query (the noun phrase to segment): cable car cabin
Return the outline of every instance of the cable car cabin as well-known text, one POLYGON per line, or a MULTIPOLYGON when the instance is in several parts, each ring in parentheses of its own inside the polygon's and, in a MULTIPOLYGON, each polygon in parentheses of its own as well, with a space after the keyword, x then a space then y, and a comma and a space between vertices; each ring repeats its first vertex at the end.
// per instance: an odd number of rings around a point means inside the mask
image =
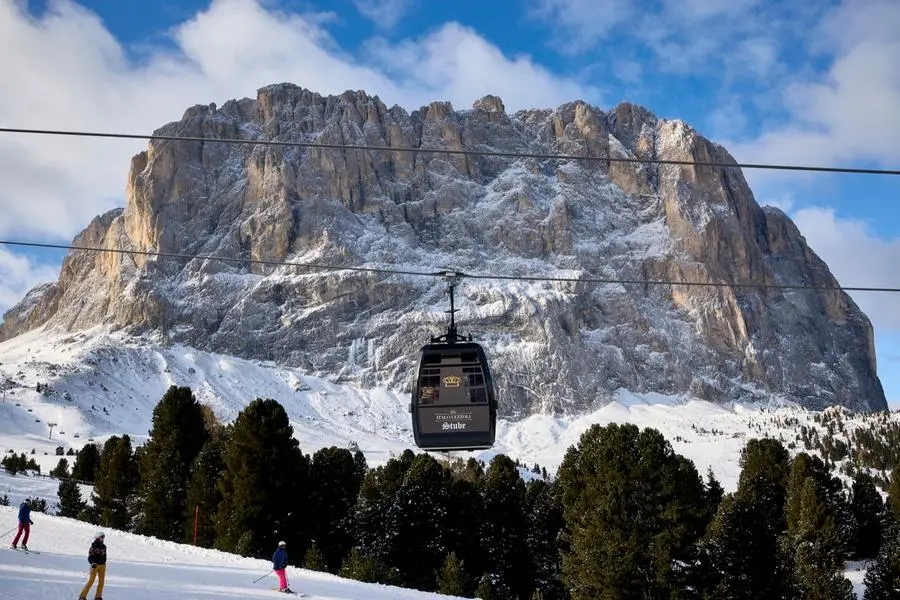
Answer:
POLYGON ((411 406, 413 430, 416 446, 428 450, 466 450, 487 449, 493 446, 495 439, 497 404, 493 381, 485 353, 480 345, 474 342, 425 344, 421 349, 416 382, 412 395, 411 406))

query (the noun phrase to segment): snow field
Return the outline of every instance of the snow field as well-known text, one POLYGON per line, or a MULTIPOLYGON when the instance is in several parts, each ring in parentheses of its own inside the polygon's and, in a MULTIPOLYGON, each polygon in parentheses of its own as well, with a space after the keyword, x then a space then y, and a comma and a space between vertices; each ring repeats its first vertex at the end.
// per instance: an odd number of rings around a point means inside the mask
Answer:
MULTIPOLYGON (((277 577, 272 573, 254 585, 254 581, 271 569, 270 561, 245 558, 214 550, 199 548, 113 530, 104 529, 108 558, 103 597, 107 600, 157 600, 162 597, 183 600, 201 600, 239 598, 280 598, 286 596, 271 589, 277 586, 277 577)), ((0 600, 57 600, 77 598, 88 572, 87 551, 97 530, 94 526, 71 519, 34 513, 29 548, 41 554, 14 551, 8 548, 12 534, 0 540, 0 600)), ((453 597, 382 585, 346 580, 330 574, 288 567, 289 586, 312 600, 427 600, 448 599, 453 597)), ((17 508, 0 506, 0 535, 15 527, 17 508)))

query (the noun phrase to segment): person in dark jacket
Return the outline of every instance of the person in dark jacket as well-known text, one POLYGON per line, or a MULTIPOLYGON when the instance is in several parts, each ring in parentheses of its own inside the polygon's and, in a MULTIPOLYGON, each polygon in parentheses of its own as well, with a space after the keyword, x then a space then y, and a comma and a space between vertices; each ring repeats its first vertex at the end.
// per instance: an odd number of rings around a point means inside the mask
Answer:
POLYGON ((34 524, 30 517, 30 498, 26 498, 19 507, 18 520, 18 531, 12 543, 12 548, 16 550, 20 537, 24 534, 22 541, 22 549, 27 550, 27 543, 29 539, 30 531, 30 525, 34 524))
POLYGON ((284 541, 280 541, 278 547, 273 556, 273 569, 279 579, 279 592, 292 593, 292 591, 288 586, 286 574, 286 569, 288 561, 288 555, 286 549, 286 544, 284 541))
POLYGON ((95 578, 98 578, 98 584, 95 593, 94 600, 102 600, 102 592, 104 587, 106 558, 105 534, 102 532, 98 532, 88 552, 88 560, 91 566, 89 578, 86 584, 79 595, 79 600, 87 600, 87 595, 94 582, 95 578))

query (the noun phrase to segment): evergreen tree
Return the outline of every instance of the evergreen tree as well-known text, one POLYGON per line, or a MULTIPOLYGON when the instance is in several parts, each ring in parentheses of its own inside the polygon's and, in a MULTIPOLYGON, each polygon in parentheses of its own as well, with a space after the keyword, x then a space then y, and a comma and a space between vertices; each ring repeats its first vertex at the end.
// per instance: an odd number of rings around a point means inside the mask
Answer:
POLYGON ((225 469, 218 486, 222 497, 216 518, 217 546, 221 549, 255 557, 269 557, 278 540, 282 539, 302 557, 309 543, 304 516, 308 511, 304 501, 309 477, 309 460, 301 452, 284 408, 276 401, 269 399, 256 399, 241 411, 234 422, 227 440, 224 456, 225 469))
POLYGON ((885 534, 884 541, 875 560, 869 565, 864 580, 865 590, 863 600, 896 600, 900 595, 900 526, 894 525, 885 534))
POLYGON ((86 505, 86 503, 82 498, 80 490, 77 483, 71 479, 66 479, 61 481, 58 488, 59 506, 58 516, 77 518, 86 505))
POLYGON ((359 548, 353 547, 348 556, 343 562, 340 574, 341 577, 347 578, 369 583, 377 583, 384 579, 376 559, 364 553, 359 548))
POLYGON ((785 505, 787 493, 787 480, 791 462, 789 453, 780 441, 770 438, 750 439, 742 450, 740 462, 741 468, 738 484, 738 491, 742 494, 750 494, 755 502, 766 511, 766 518, 763 522, 778 534, 785 530, 785 505))
POLYGON ((567 600, 568 593, 561 579, 562 568, 559 539, 564 527, 563 508, 558 485, 554 483, 549 484, 542 480, 529 482, 527 489, 530 520, 530 526, 527 538, 527 546, 530 551, 535 588, 535 593, 539 593, 543 600, 567 600))
POLYGON ((447 511, 446 520, 449 525, 446 530, 446 550, 453 552, 463 565, 466 575, 465 580, 469 582, 471 587, 467 590, 467 594, 473 592, 477 576, 485 570, 487 563, 486 549, 480 544, 485 516, 480 486, 471 475, 475 474, 466 467, 462 471, 451 474, 447 498, 447 511))
POLYGON ((189 387, 179 387, 172 385, 154 409, 149 441, 143 447, 140 465, 140 491, 143 501, 143 510, 140 533, 166 540, 183 541, 186 522, 191 522, 187 515, 193 516, 193 507, 188 508, 187 499, 191 465, 208 438, 202 408, 189 387))
POLYGON ((481 600, 497 600, 493 590, 493 587, 490 575, 488 573, 484 573, 480 579, 476 591, 476 597, 481 600))
POLYGON ((798 463, 797 468, 792 469, 791 484, 788 491, 788 503, 797 507, 798 513, 794 520, 789 522, 788 539, 794 554, 793 558, 796 582, 804 600, 855 600, 851 583, 843 576, 844 558, 844 542, 834 514, 826 500, 824 492, 813 477, 799 478, 794 477, 795 472, 801 471, 803 467, 798 463))
MULTIPOLYGON (((800 486, 805 479, 812 479, 835 522, 839 529, 840 537, 842 541, 842 554, 847 550, 847 546, 855 537, 855 524, 840 479, 832 475, 829 468, 824 461, 817 456, 804 453, 800 453, 792 460, 789 472, 789 486, 800 486)), ((798 518, 798 508, 802 496, 795 494, 788 498, 786 505, 786 526, 788 533, 792 532, 798 518)))
POLYGON ((353 545, 352 514, 362 481, 361 469, 348 449, 331 447, 318 450, 313 456, 310 471, 310 531, 325 559, 329 572, 337 573, 345 556, 353 545))
POLYGON ((900 467, 899 469, 900 463, 892 469, 888 491, 887 506, 894 521, 900 522, 900 467))
POLYGON ((126 434, 122 436, 113 436, 106 441, 101 454, 100 465, 97 471, 94 492, 92 498, 98 514, 99 524, 105 527, 126 530, 131 530, 133 511, 133 499, 136 491, 138 480, 137 462, 132 449, 130 437, 126 434))
POLYGON ((455 553, 451 552, 446 557, 440 571, 437 575, 437 592, 441 594, 456 596, 463 596, 467 594, 469 589, 469 585, 463 564, 457 558, 455 553))
POLYGON ((700 566, 696 574, 695 588, 704 592, 703 598, 727 598, 735 600, 752 600, 762 598, 783 599, 792 597, 791 568, 779 544, 779 534, 763 520, 769 515, 769 508, 761 503, 758 495, 748 490, 750 486, 724 497, 709 528, 708 534, 701 547, 700 566))
POLYGON ((388 560, 389 541, 386 535, 386 516, 392 505, 396 493, 400 488, 415 457, 411 450, 405 450, 399 457, 388 460, 386 464, 368 471, 363 480, 354 513, 355 535, 356 541, 361 553, 378 561, 380 565, 386 565, 388 560))
POLYGON ((716 513, 721 502, 724 496, 724 490, 711 468, 707 469, 707 482, 705 485, 705 494, 708 511, 709 520, 711 520, 716 513))
POLYGON ((875 485, 873 478, 868 474, 860 472, 854 477, 851 494, 850 510, 855 526, 855 537, 852 545, 856 559, 871 559, 877 555, 882 542, 882 525, 885 519, 885 505, 875 485))
POLYGON ((73 479, 90 483, 95 483, 96 473, 100 465, 101 455, 100 448, 94 443, 87 443, 76 455, 75 463, 73 466, 71 475, 73 479))
MULTIPOLYGON (((186 500, 186 509, 189 515, 193 509, 197 511, 197 545, 203 547, 212 547, 216 540, 216 517, 221 499, 218 483, 225 469, 223 454, 225 449, 226 432, 215 432, 207 441, 193 462, 186 500)), ((184 540, 193 540, 193 518, 185 520, 184 540)))
POLYGON ((675 589, 683 589, 683 582, 677 582, 673 566, 688 559, 693 545, 702 533, 708 511, 703 483, 692 463, 674 453, 670 445, 659 432, 650 428, 639 430, 634 424, 614 424, 604 427, 594 425, 582 435, 578 445, 568 449, 559 471, 558 482, 561 487, 566 527, 570 537, 563 551, 563 578, 574 599, 670 597, 675 589))
POLYGON ((58 478, 69 478, 68 462, 65 458, 61 458, 58 462, 56 466, 49 472, 49 475, 58 478))
POLYGON ((328 566, 324 556, 316 543, 313 542, 305 554, 303 564, 305 569, 316 571, 328 571, 328 566))
POLYGON ((497 600, 509 600, 521 597, 529 597, 533 589, 533 574, 530 555, 526 539, 529 530, 525 485, 516 466, 510 458, 504 455, 498 455, 493 458, 482 480, 483 519, 481 533, 481 542, 486 554, 487 566, 493 576, 493 591, 497 600))
POLYGON ((385 515, 383 535, 387 538, 387 554, 385 563, 397 571, 397 584, 425 591, 433 591, 436 585, 435 573, 442 565, 448 546, 448 533, 451 526, 447 519, 448 493, 449 473, 430 455, 422 454, 415 457, 401 486, 397 491, 385 515))

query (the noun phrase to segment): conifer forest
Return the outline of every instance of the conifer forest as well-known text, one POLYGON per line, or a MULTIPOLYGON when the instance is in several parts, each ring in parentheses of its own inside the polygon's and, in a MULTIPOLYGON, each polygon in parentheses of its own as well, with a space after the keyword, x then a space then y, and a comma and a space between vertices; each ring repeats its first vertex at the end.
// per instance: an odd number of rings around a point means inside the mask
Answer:
POLYGON ((848 600, 855 597, 843 571, 846 560, 873 559, 866 576, 866 600, 897 598, 900 581, 900 469, 881 480, 866 469, 891 469, 896 462, 896 431, 875 431, 854 445, 859 459, 848 488, 833 471, 830 454, 848 452, 816 438, 793 453, 779 440, 766 437, 749 439, 743 449, 737 490, 726 494, 711 471, 702 474, 656 430, 628 424, 593 425, 567 453, 553 477, 538 465, 521 465, 501 454, 485 465, 473 459, 447 461, 409 450, 372 469, 359 449, 323 448, 310 455, 301 452, 284 408, 274 400, 256 398, 226 427, 196 399, 190 388, 172 386, 155 407, 149 441, 135 448, 127 435, 111 437, 102 446, 87 444, 77 453, 71 474, 59 484, 60 514, 111 528, 263 558, 270 557, 279 540, 286 540, 292 565, 357 579, 486 600, 689 599, 773 599, 848 600), (92 498, 83 499, 74 480, 94 483, 92 498), (520 466, 535 474, 526 483, 520 466))

